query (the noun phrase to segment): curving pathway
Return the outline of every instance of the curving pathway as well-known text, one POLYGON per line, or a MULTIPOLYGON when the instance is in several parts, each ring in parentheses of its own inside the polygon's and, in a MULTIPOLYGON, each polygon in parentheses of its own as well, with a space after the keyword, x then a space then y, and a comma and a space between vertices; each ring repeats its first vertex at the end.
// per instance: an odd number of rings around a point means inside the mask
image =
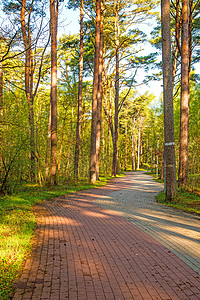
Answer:
POLYGON ((151 177, 140 172, 138 173, 130 173, 123 178, 114 179, 106 186, 84 191, 46 202, 45 207, 36 206, 36 214, 38 222, 38 229, 36 233, 34 250, 27 261, 18 282, 16 292, 13 298, 17 300, 25 299, 76 300, 130 300, 167 299, 177 300, 200 299, 199 252, 199 221, 197 216, 193 216, 157 205, 154 196, 162 189, 162 185, 153 181, 151 177))
POLYGON ((103 199, 97 199, 95 202, 107 209, 113 210, 146 232, 174 253, 179 257, 199 274, 200 274, 200 216, 191 214, 178 210, 160 205, 161 204, 156 203, 155 198, 158 192, 163 190, 163 184, 156 182, 149 176, 142 172, 135 173, 126 173, 127 175, 124 180, 130 184, 130 188, 114 192, 103 199))

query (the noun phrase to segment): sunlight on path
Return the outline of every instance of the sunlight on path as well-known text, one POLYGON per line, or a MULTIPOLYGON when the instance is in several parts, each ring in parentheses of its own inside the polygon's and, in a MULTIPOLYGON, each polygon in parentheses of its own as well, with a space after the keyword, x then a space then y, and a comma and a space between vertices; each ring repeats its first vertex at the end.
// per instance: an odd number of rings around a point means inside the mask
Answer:
POLYGON ((156 203, 155 198, 159 191, 163 190, 163 184, 154 181, 151 176, 147 175, 142 172, 138 172, 136 173, 127 173, 126 177, 120 179, 123 183, 128 185, 124 189, 110 193, 108 196, 95 200, 95 203, 100 204, 105 209, 113 210, 116 213, 124 217, 141 229, 147 232, 151 236, 166 247, 180 258, 199 274, 200 274, 200 220, 199 216, 186 213, 172 208, 166 207, 156 203))

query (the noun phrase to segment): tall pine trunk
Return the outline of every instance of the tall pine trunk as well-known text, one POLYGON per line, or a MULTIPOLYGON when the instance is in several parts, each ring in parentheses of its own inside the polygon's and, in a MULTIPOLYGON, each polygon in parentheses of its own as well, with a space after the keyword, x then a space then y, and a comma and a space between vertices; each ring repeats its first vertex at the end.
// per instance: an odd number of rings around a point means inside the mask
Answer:
POLYGON ((1 45, 0 46, 0 118, 2 118, 3 110, 3 65, 1 60, 2 60, 1 45))
POLYGON ((74 164, 74 173, 75 179, 78 179, 79 173, 79 162, 80 150, 81 130, 82 109, 82 91, 83 71, 83 0, 81 0, 80 5, 80 45, 79 64, 79 76, 78 95, 78 109, 77 118, 76 137, 75 151, 74 164))
POLYGON ((101 0, 96 0, 96 21, 95 42, 95 55, 94 68, 93 89, 92 111, 92 115, 91 134, 91 142, 90 163, 90 179, 91 183, 95 183, 97 179, 96 174, 96 137, 97 117, 97 97, 98 89, 99 69, 99 59, 100 39, 100 29, 101 11, 100 13, 101 5, 101 0))
POLYGON ((50 179, 51 185, 55 185, 57 184, 56 180, 57 162, 57 30, 58 8, 58 1, 60 0, 54 1, 56 0, 50 0, 50 23, 51 45, 51 95, 50 99, 51 111, 51 160, 50 179))
POLYGON ((125 167, 124 168, 126 172, 127 169, 127 115, 126 113, 125 127, 125 167))
POLYGON ((116 48, 115 52, 116 66, 115 85, 115 118, 114 116, 115 124, 114 136, 113 153, 113 159, 112 172, 112 176, 116 176, 117 173, 119 173, 118 162, 118 141, 119 121, 119 33, 118 14, 118 8, 116 3, 115 27, 115 46, 116 48))
MULTIPOLYGON (((1 59, 2 59, 1 48, 1 44, 0 47, 0 122, 2 121, 3 117, 3 67, 1 59)), ((2 150, 0 150, 0 180, 2 176, 2 167, 1 169, 2 163, 2 150)), ((2 133, 1 128, 0 131, 0 140, 1 146, 3 141, 2 133)))
POLYGON ((103 95, 102 82, 103 62, 103 12, 102 1, 100 11, 101 15, 100 26, 100 36, 99 55, 99 68, 98 83, 97 102, 97 119, 96 138, 96 179, 99 180, 99 167, 100 153, 101 127, 102 107, 102 99, 103 95))
POLYGON ((29 8, 29 12, 28 10, 29 16, 27 24, 26 21, 25 17, 27 9, 26 4, 26 0, 22 0, 21 7, 20 17, 22 34, 25 51, 25 91, 28 104, 29 117, 29 121, 30 143, 30 154, 31 168, 30 172, 31 180, 33 183, 36 179, 36 166, 35 157, 36 159, 35 150, 35 137, 34 118, 34 114, 33 105, 34 99, 32 91, 33 91, 33 75, 31 65, 31 51, 32 53, 31 46, 32 48, 31 42, 30 21, 30 16, 32 11, 33 1, 29 8))
POLYGON ((173 103, 173 98, 172 75, 171 45, 170 24, 170 0, 161 0, 161 14, 162 36, 162 49, 163 71, 163 88, 164 110, 164 124, 165 146, 164 152, 165 154, 164 160, 165 170, 165 192, 167 200, 172 200, 176 195, 177 188, 176 183, 176 176, 175 153, 174 130, 173 103))
POLYGON ((137 170, 139 170, 140 166, 140 154, 141 140, 141 133, 140 122, 139 124, 138 139, 138 149, 137 164, 137 170))
POLYGON ((174 86, 176 71, 177 69, 178 53, 181 52, 180 47, 180 41, 179 43, 180 35, 180 11, 179 13, 180 8, 179 1, 181 0, 176 0, 176 20, 175 37, 176 41, 175 43, 175 47, 173 63, 172 70, 172 85, 174 90, 174 86))
POLYGON ((189 39, 188 41, 189 36, 188 15, 188 0, 182 0, 182 24, 181 47, 181 93, 180 116, 180 137, 179 160, 179 177, 178 181, 179 187, 187 185, 187 172, 188 150, 188 144, 189 110, 189 39))

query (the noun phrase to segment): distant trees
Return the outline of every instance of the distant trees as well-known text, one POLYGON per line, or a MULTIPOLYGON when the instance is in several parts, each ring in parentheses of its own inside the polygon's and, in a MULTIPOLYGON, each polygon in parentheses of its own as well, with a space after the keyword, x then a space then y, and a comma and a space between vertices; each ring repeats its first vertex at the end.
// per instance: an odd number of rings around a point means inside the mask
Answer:
POLYGON ((5 71, 7 75, 5 80, 8 80, 12 86, 11 90, 15 87, 20 87, 22 80, 22 76, 20 80, 21 71, 17 79, 17 81, 13 82, 11 76, 9 79, 8 72, 9 69, 15 71, 22 67, 24 68, 24 84, 23 84, 28 106, 28 112, 30 151, 30 173, 31 181, 34 182, 37 180, 36 162, 37 163, 35 128, 34 114, 34 103, 38 90, 42 72, 42 67, 45 53, 48 43, 48 38, 44 40, 43 49, 37 47, 40 39, 44 33, 44 26, 43 22, 44 10, 45 7, 44 2, 23 0, 20 4, 18 1, 3 1, 3 6, 5 14, 9 16, 10 22, 2 31, 4 35, 3 39, 4 41, 4 49, 3 58, 5 71), (38 20, 38 27, 36 26, 35 21, 38 20), (23 47, 19 46, 21 39, 23 47), (9 28, 10 32, 8 33, 9 28))
MULTIPOLYGON (((163 134, 163 112, 162 107, 149 106, 153 96, 148 93, 138 94, 137 89, 137 71, 142 68, 147 72, 155 63, 155 55, 142 56, 140 52, 148 41, 147 36, 139 29, 144 21, 153 17, 152 9, 157 5, 153 1, 127 2, 116 0, 105 2, 98 0, 96 2, 72 0, 68 3, 69 7, 80 10, 80 34, 58 36, 57 43, 58 25, 58 9, 61 2, 56 0, 42 1, 17 0, 15 1, 2 1, 4 12, 8 18, 7 22, 1 24, 0 49, 0 138, 1 142, 0 157, 0 188, 2 192, 12 192, 18 185, 33 182, 43 185, 50 182, 52 186, 68 180, 86 178, 94 183, 104 174, 116 176, 122 170, 134 170, 145 167, 159 175, 164 173, 163 162, 163 147, 165 142, 166 174, 171 174, 169 170, 174 163, 166 160, 168 150, 175 147, 177 166, 179 162, 178 156, 180 117, 178 110, 180 90, 180 64, 181 52, 183 58, 184 53, 181 49, 184 43, 179 41, 181 39, 185 41, 182 24, 182 5, 178 0, 171 5, 172 62, 170 62, 170 48, 163 56, 163 67, 173 66, 172 79, 166 82, 166 74, 169 70, 164 71, 165 141, 163 134), (173 138, 172 88, 174 84, 175 138, 174 142, 173 138), (170 88, 166 97, 166 87, 170 88), (170 110, 170 118, 165 116, 170 110)), ((196 76, 191 69, 192 63, 198 60, 198 49, 193 48, 198 41, 198 2, 189 3, 188 43, 190 60, 186 62, 188 77, 187 81, 191 91, 191 112, 188 119, 192 128, 188 135, 194 134, 194 128, 198 129, 198 123, 195 119, 195 107, 198 107, 199 87, 193 80, 196 76)), ((188 147, 188 169, 197 172, 195 165, 198 161, 198 139, 195 135, 188 147), (191 157, 191 148, 195 155, 191 157)), ((173 198, 175 194, 172 189, 167 195, 173 198)), ((160 36, 157 41, 161 42, 160 36)), ((146 82, 152 78, 148 77, 146 82)), ((172 177, 174 182, 174 172, 172 177)))

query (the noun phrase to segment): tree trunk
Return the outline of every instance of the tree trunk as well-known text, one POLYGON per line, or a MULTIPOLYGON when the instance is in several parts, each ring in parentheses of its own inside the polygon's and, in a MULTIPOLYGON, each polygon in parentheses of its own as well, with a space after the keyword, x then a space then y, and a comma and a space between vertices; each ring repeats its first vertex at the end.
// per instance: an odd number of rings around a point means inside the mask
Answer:
POLYGON ((188 24, 188 0, 182 0, 182 30, 181 41, 182 39, 181 48, 181 94, 180 117, 180 137, 179 160, 179 176, 178 183, 179 187, 185 186, 187 183, 187 172, 188 150, 188 137, 189 115, 189 43, 188 39, 189 37, 188 33, 189 29, 188 24))
POLYGON ((133 120, 133 124, 132 139, 132 171, 136 170, 134 171, 136 171, 137 167, 137 161, 136 154, 136 150, 135 143, 136 145, 135 140, 135 117, 133 120))
MULTIPOLYGON (((127 168, 127 119, 125 121, 125 168, 124 168, 126 172, 127 168)), ((127 118, 127 114, 126 117, 127 118)))
POLYGON ((79 76, 78 95, 78 110, 77 119, 76 138, 75 152, 74 163, 74 173, 75 179, 78 179, 79 173, 79 160, 80 146, 81 132, 81 128, 82 108, 82 89, 83 69, 83 0, 81 0, 80 7, 80 45, 79 64, 79 76))
POLYGON ((3 102, 3 67, 1 59, 2 59, 1 56, 1 44, 0 47, 0 117, 2 116, 3 102))
POLYGON ((58 7, 58 1, 60 0, 54 1, 56 0, 50 0, 50 23, 51 45, 51 95, 50 99, 51 111, 51 162, 50 179, 51 185, 55 185, 57 184, 56 180, 57 162, 57 29, 58 7))
POLYGON ((133 125, 132 139, 132 171, 134 171, 134 127, 133 125))
POLYGON ((112 176, 116 176, 117 173, 119 173, 118 166, 118 140, 119 120, 119 34, 118 15, 118 10, 116 6, 115 25, 115 43, 116 51, 115 49, 116 66, 115 85, 115 119, 114 117, 115 123, 114 139, 113 156, 113 161, 112 172, 112 176))
POLYGON ((149 148, 148 143, 148 134, 147 137, 146 148, 147 154, 146 158, 147 170, 147 174, 148 172, 148 150, 149 150, 148 146, 149 148))
POLYGON ((106 174, 108 174, 110 166, 110 133, 109 128, 108 126, 107 139, 107 155, 106 170, 106 174))
POLYGON ((151 135, 151 173, 153 173, 153 140, 152 142, 153 138, 151 135))
POLYGON ((50 160, 51 142, 51 106, 50 104, 49 111, 49 118, 48 123, 47 140, 46 156, 45 161, 45 179, 46 181, 49 176, 49 172, 50 160))
POLYGON ((164 150, 163 153, 163 157, 161 169, 160 179, 163 180, 164 180, 164 150))
POLYGON ((141 139, 141 135, 140 130, 141 132, 140 125, 139 123, 139 127, 138 140, 138 155, 137 159, 138 157, 137 166, 137 170, 139 170, 140 166, 140 147, 141 139))
POLYGON ((175 76, 176 74, 177 64, 178 56, 178 52, 181 52, 180 45, 180 40, 179 42, 180 36, 180 26, 179 5, 179 1, 181 0, 176 0, 176 22, 175 37, 176 41, 175 42, 176 44, 174 53, 174 57, 172 69, 172 85, 174 89, 175 76))
POLYGON ((189 17, 188 38, 188 44, 189 58, 188 77, 189 95, 190 93, 190 77, 191 71, 192 55, 192 48, 193 50, 192 43, 192 37, 193 23, 192 25, 193 17, 193 11, 194 7, 193 9, 194 4, 193 0, 190 0, 189 3, 189 17))
POLYGON ((171 47, 170 26, 170 0, 161 0, 161 14, 162 36, 162 49, 163 71, 163 84, 164 114, 164 122, 165 144, 165 164, 165 192, 167 200, 172 200, 176 195, 177 188, 176 183, 176 176, 175 153, 174 130, 173 103, 173 98, 172 75, 171 47))
MULTIPOLYGON (((3 117, 3 68, 1 58, 2 60, 1 51, 1 44, 0 47, 0 121, 2 121, 3 117)), ((2 165, 2 149, 1 147, 0 154, 0 180, 2 177, 2 167, 1 169, 2 165)), ((0 142, 2 146, 3 139, 2 135, 2 131, 0 128, 0 142)))
POLYGON ((33 75, 31 65, 31 42, 30 23, 29 25, 30 19, 30 15, 32 10, 33 2, 30 9, 29 7, 29 20, 27 24, 26 23, 25 15, 26 13, 26 0, 22 0, 20 18, 21 16, 21 25, 23 40, 25 51, 25 91, 28 104, 29 116, 29 120, 30 142, 30 146, 31 168, 30 174, 31 178, 31 181, 34 182, 36 178, 35 159, 36 158, 35 151, 35 136, 34 119, 33 100, 34 102, 32 91, 33 86, 33 81, 32 79, 33 75))
POLYGON ((101 15, 100 26, 100 36, 99 55, 99 68, 98 83, 97 102, 97 119, 96 138, 96 179, 99 180, 99 169, 100 149, 100 143, 101 127, 102 107, 102 99, 103 95, 102 82, 103 62, 103 12, 102 1, 100 11, 101 15))
POLYGON ((90 163, 90 182, 95 184, 97 179, 96 174, 96 137, 97 117, 97 99, 98 87, 99 67, 99 58, 100 38, 100 23, 101 15, 100 11, 101 5, 101 0, 96 0, 96 22, 95 43, 95 56, 94 69, 93 90, 92 111, 91 137, 91 142, 90 163))

